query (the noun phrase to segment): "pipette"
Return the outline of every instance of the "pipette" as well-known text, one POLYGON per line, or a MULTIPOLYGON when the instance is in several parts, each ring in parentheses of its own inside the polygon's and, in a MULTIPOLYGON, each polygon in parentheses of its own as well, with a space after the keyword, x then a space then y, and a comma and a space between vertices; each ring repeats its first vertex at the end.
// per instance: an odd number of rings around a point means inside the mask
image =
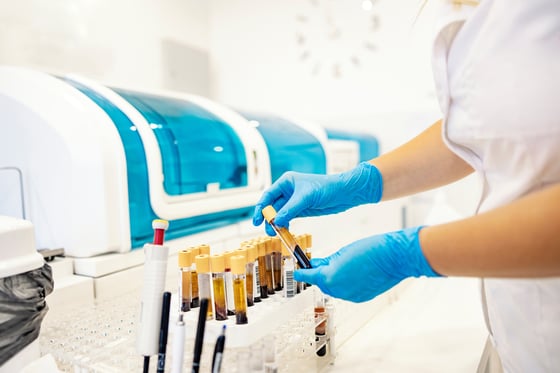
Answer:
POLYGON ((164 289, 169 248, 163 245, 164 235, 165 230, 167 230, 169 223, 165 220, 156 219, 151 223, 154 230, 154 240, 153 244, 145 244, 144 247, 145 258, 142 295, 141 302, 139 327, 137 339, 137 349, 138 353, 144 356, 144 372, 148 371, 150 356, 157 354, 158 350, 159 333, 162 310, 162 304, 161 300, 163 295, 164 289))

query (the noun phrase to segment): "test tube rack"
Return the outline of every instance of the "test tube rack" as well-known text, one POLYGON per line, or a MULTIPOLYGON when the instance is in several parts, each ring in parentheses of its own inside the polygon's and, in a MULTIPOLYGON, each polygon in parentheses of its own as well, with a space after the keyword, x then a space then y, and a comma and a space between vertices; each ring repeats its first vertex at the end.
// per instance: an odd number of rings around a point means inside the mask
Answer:
MULTIPOLYGON (((223 324, 227 326, 227 346, 233 348, 241 348, 250 346, 267 335, 272 334, 280 327, 290 322, 292 319, 305 312, 311 312, 313 304, 313 293, 310 288, 309 291, 305 291, 292 298, 284 298, 279 294, 263 300, 255 306, 248 308, 247 315, 250 323, 243 325, 235 325, 235 316, 230 316, 228 320, 222 321, 208 320, 205 329, 205 340, 215 341, 221 332, 223 324)), ((184 320, 186 328, 186 339, 195 337, 198 312, 195 308, 193 312, 188 312, 184 314, 184 320)), ((171 318, 176 319, 178 305, 173 304, 175 311, 171 318)), ((174 298, 173 302, 177 302, 174 298)))
MULTIPOLYGON (((117 299, 101 302, 85 309, 69 309, 62 314, 50 315, 43 324, 39 340, 42 354, 51 353, 56 360, 60 370, 67 372, 86 372, 90 373, 127 372, 142 371, 142 360, 135 348, 135 343, 139 306, 138 302, 139 294, 131 293, 117 299)), ((252 367, 250 371, 259 371, 259 364, 272 364, 281 372, 305 371, 314 373, 325 360, 317 357, 315 353, 317 348, 314 331, 317 322, 314 318, 313 309, 313 292, 319 290, 312 287, 291 298, 283 298, 279 295, 270 297, 257 306, 248 308, 249 323, 245 325, 235 325, 234 316, 227 320, 226 344, 222 372, 245 373, 239 367, 246 358, 252 367), (276 351, 267 359, 271 351, 276 351)), ((209 320, 207 323, 200 372, 210 372, 212 353, 216 339, 225 321, 209 320)), ((184 314, 186 330, 184 372, 190 371, 198 311, 196 308, 184 314)), ((174 329, 178 310, 177 299, 173 296, 169 333, 169 341, 173 340, 174 329)), ((169 346, 166 366, 170 366, 173 357, 169 346)), ((151 370, 155 371, 156 359, 151 359, 151 370)))

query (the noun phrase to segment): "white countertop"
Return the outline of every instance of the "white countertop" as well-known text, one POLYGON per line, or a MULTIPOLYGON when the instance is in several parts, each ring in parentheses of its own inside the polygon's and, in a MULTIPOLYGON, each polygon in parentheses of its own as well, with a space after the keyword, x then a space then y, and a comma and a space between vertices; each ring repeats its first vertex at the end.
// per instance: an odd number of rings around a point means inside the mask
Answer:
POLYGON ((326 368, 325 373, 351 372, 414 373, 449 373, 475 373, 487 335, 482 312, 480 296, 480 283, 478 279, 457 278, 437 279, 422 279, 414 280, 396 302, 387 307, 373 318, 358 332, 338 348, 338 355, 333 365, 326 368))

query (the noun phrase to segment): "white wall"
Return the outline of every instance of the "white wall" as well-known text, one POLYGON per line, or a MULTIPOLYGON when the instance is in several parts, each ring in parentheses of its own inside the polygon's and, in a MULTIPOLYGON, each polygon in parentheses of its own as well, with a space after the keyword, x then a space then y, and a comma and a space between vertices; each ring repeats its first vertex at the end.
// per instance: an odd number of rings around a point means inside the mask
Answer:
POLYGON ((202 0, 55 0, 51 1, 37 0, 0 0, 0 64, 21 65, 61 73, 74 72, 105 82, 118 85, 146 88, 164 88, 166 70, 164 66, 165 62, 162 52, 162 42, 168 40, 204 51, 208 50, 209 34, 207 2, 202 0))
MULTIPOLYGON (((324 126, 361 130, 374 134, 380 141, 382 154, 410 139, 441 117, 434 90, 431 63, 434 18, 440 1, 430 0, 418 19, 414 21, 423 0, 376 0, 369 14, 362 9, 362 0, 213 0, 210 14, 213 87, 213 97, 234 107, 275 112, 314 121, 324 126), (379 29, 375 32, 369 32, 369 19, 373 13, 379 16, 379 29), (361 45, 370 40, 377 47, 373 53, 365 50, 361 45), (356 53, 360 59, 360 65, 356 66, 349 60, 356 53), (335 76, 333 66, 340 63, 340 76, 335 76), (330 38, 337 29, 340 36, 330 38), (302 58, 306 51, 310 52, 306 58, 302 58)), ((445 201, 461 216, 472 214, 480 191, 477 178, 472 177, 448 187, 421 195, 418 205, 425 205, 430 209, 436 193, 444 193, 445 201)), ((409 223, 424 223, 416 216, 409 223)))
POLYGON ((361 8, 362 0, 213 0, 211 12, 211 39, 214 82, 213 93, 217 99, 236 107, 278 112, 315 120, 324 124, 370 130, 390 143, 390 147, 415 134, 437 117, 437 105, 433 89, 430 56, 431 25, 427 14, 423 14, 419 22, 413 23, 420 3, 416 0, 376 0, 370 15, 361 8), (379 15, 380 21, 378 31, 372 33, 368 32, 371 13, 379 15), (329 41, 329 33, 334 30, 328 23, 329 11, 336 30, 340 30, 340 37, 329 41), (361 44, 372 40, 376 47, 375 52, 367 51, 361 44), (360 58, 360 66, 356 66, 349 60, 355 54, 360 58), (338 62, 342 74, 337 78, 333 71, 338 62), (305 38, 305 42, 298 44, 298 34, 305 38), (307 49, 310 57, 301 58, 307 49), (303 16, 309 21, 304 22, 297 20, 303 16), (320 64, 318 71, 314 71, 316 63, 320 64))

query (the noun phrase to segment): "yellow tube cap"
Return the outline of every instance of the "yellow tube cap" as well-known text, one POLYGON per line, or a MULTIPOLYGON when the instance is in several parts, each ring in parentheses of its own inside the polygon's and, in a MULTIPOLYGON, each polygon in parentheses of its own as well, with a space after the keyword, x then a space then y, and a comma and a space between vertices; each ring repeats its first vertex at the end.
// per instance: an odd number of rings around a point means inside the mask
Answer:
POLYGON ((184 249, 186 250, 181 250, 178 254, 178 263, 179 267, 183 268, 186 267, 190 267, 192 264, 192 250, 188 250, 184 249))
POLYGON ((247 262, 249 257, 248 250, 248 248, 246 247, 240 247, 234 251, 235 255, 240 255, 245 257, 247 262))
POLYGON ((200 254, 195 257, 195 261, 198 274, 199 273, 210 273, 210 260, 209 255, 205 254, 200 254))
POLYGON ((199 246, 200 254, 203 254, 210 255, 210 246, 207 244, 203 244, 199 246))
POLYGON ((233 250, 228 250, 224 252, 223 251, 224 260, 226 269, 231 269, 231 256, 236 255, 233 250))
POLYGON ((259 257, 263 256, 263 258, 266 254, 266 247, 264 241, 259 241, 255 244, 257 245, 258 255, 259 257))
POLYGON ((273 206, 271 205, 264 207, 262 211, 262 214, 267 221, 268 222, 270 223, 276 217, 277 213, 273 206))
POLYGON ((245 248, 247 251, 247 261, 250 262, 254 262, 258 256, 258 249, 256 245, 254 244, 250 244, 248 245, 244 245, 243 248, 245 248))
POLYGON ((194 262, 195 257, 200 254, 200 251, 198 247, 192 246, 194 247, 189 247, 187 250, 191 251, 192 259, 194 262))
POLYGON ((245 271, 246 260, 244 256, 239 255, 235 255, 231 257, 232 273, 235 274, 240 275, 245 274, 246 270, 245 271))
POLYGON ((271 237, 268 237, 264 239, 264 241, 266 249, 266 254, 271 254, 274 250, 274 245, 273 241, 271 237))
POLYGON ((223 254, 214 254, 210 256, 211 266, 212 272, 218 273, 220 272, 224 272, 225 270, 225 259, 223 254))
POLYGON ((272 251, 275 252, 281 252, 281 247, 283 246, 279 237, 277 236, 271 238, 272 246, 272 251))

